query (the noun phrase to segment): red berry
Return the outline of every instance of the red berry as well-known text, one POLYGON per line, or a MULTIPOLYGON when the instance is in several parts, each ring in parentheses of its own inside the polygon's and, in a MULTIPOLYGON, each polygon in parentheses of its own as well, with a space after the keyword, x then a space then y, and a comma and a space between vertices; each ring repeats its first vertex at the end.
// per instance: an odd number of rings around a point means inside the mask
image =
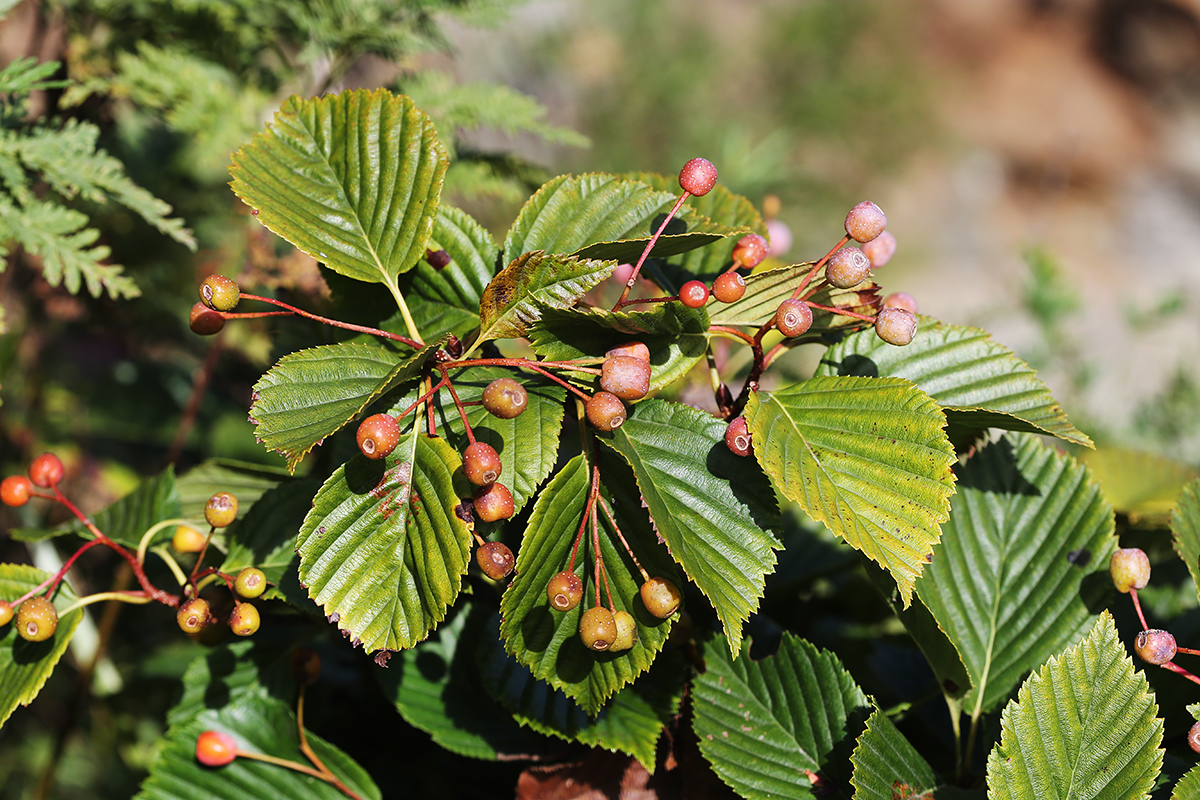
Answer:
POLYGON ((1143 589, 1148 583, 1151 573, 1151 567, 1148 557, 1144 551, 1138 548, 1123 548, 1114 552, 1110 560, 1110 575, 1117 590, 1123 593, 1143 589))
POLYGON ((647 346, 643 342, 637 341, 631 341, 631 342, 611 348, 606 352, 606 357, 621 356, 636 358, 648 362, 650 358, 650 352, 647 346))
POLYGON ((601 606, 596 606, 585 611, 581 618, 579 629, 580 636, 586 646, 596 651, 603 651, 609 649, 615 641, 617 634, 617 629, 612 613, 607 609, 601 606))
POLYGON ((686 306, 690 308, 699 308, 707 302, 709 294, 708 288, 701 282, 697 280, 692 280, 683 284, 680 290, 679 297, 681 302, 686 306))
POLYGON ((739 239, 732 253, 732 257, 735 262, 747 268, 753 268, 762 262, 768 254, 770 248, 766 239, 760 235, 751 233, 744 236, 739 239))
POLYGON ((196 750, 196 757, 199 762, 207 766, 214 767, 227 765, 235 759, 237 754, 236 740, 229 734, 209 730, 201 733, 197 739, 196 750))
POLYGON ((868 242, 879 236, 885 229, 887 222, 886 215, 877 205, 869 201, 865 201, 853 207, 846 217, 845 224, 845 231, 856 241, 862 243, 868 242))
POLYGON ((222 330, 225 324, 225 319, 220 312, 214 310, 199 302, 192 306, 189 316, 189 327, 194 333, 204 336, 213 335, 222 330))
POLYGON ((881 308, 877 315, 875 323, 875 330, 880 339, 892 345, 903 346, 911 342, 917 330, 917 322, 915 317, 909 310, 893 307, 881 308))
POLYGON ((918 302, 910 295, 903 292, 897 292, 889 295, 884 298, 882 303, 882 307, 887 308, 897 308, 904 309, 914 314, 918 313, 918 302))
POLYGON ((48 488, 55 486, 64 478, 65 470, 62 460, 52 453, 44 453, 33 460, 29 468, 29 476, 33 483, 39 487, 48 488))
POLYGON ((218 311, 230 311, 237 305, 240 298, 240 291, 237 283, 223 275, 211 275, 202 282, 199 288, 200 300, 209 307, 218 311))
POLYGON ((0 483, 0 500, 6 505, 16 507, 26 504, 32 495, 33 485, 29 478, 19 475, 5 477, 0 483))
POLYGON ((639 591, 640 596, 647 610, 656 617, 665 618, 669 616, 677 610, 682 598, 679 588, 666 579, 656 577, 646 581, 641 587, 639 591))
POLYGON ((473 502, 475 511, 479 518, 486 522, 493 522, 511 517, 514 512, 514 502, 510 491, 500 483, 493 483, 488 486, 482 487, 476 491, 473 502))
POLYGON ((231 630, 235 635, 244 637, 252 635, 259 629, 261 620, 259 612, 255 606, 247 602, 237 604, 229 616, 228 623, 231 630))
POLYGON ((1172 661, 1177 651, 1176 641, 1172 634, 1163 630, 1152 629, 1139 632, 1135 639, 1134 648, 1139 657, 1148 663, 1155 665, 1161 665, 1172 661))
POLYGON ((581 601, 583 593, 583 586, 580 578, 575 573, 568 571, 562 571, 553 576, 547 585, 547 597, 552 608, 564 612, 574 609, 581 601))
POLYGON ((511 549, 501 542, 486 542, 477 549, 476 560, 478 565, 485 575, 493 580, 500 580, 512 573, 515 565, 515 559, 511 549))
POLYGON ((503 419, 513 419, 522 414, 528 406, 528 393, 524 386, 510 378, 500 378, 489 383, 482 393, 482 404, 487 411, 496 416, 503 419))
POLYGON ((42 596, 34 596, 22 602, 16 611, 17 633, 25 640, 36 642, 44 641, 52 636, 57 628, 58 620, 57 610, 51 602, 42 596))
POLYGON ((651 368, 648 361, 638 358, 617 355, 606 358, 602 365, 600 383, 601 389, 614 395, 623 400, 637 400, 645 396, 649 390, 651 368))
POLYGON ((687 162, 681 170, 679 176, 679 184, 684 191, 696 196, 702 196, 708 193, 716 183, 718 175, 717 168, 709 161, 703 158, 693 158, 687 162))
POLYGON ((745 281, 741 275, 732 271, 724 273, 717 277, 713 284, 712 291, 713 296, 721 303, 733 303, 740 299, 744 296, 746 289, 745 281))
POLYGON ((874 239, 864 244, 862 249, 870 261, 873 270, 883 266, 890 260, 896 249, 897 243, 893 234, 885 230, 874 239))
POLYGON ((863 251, 855 247, 842 247, 829 260, 826 265, 826 277, 830 284, 837 288, 846 289, 855 286, 865 280, 870 273, 871 263, 863 251))
POLYGON ((595 393, 587 402, 585 406, 586 415, 590 423, 601 431, 611 431, 621 426, 627 418, 625 406, 617 396, 609 392, 600 391, 595 393))
POLYGON ((777 310, 775 320, 776 326, 785 337, 792 338, 799 336, 808 331, 813 321, 813 315, 811 310, 803 301, 796 299, 787 299, 781 303, 777 310))
POLYGON ((220 492, 211 496, 206 504, 204 513, 206 521, 214 528, 228 527, 236 518, 238 507, 238 502, 236 496, 229 492, 220 492))
POLYGON ((499 455, 494 448, 484 442, 474 442, 465 449, 463 459, 463 470, 468 480, 477 486, 486 486, 494 482, 501 475, 502 467, 499 455))
POLYGON ((369 416, 362 421, 357 431, 356 438, 358 446, 363 455, 370 459, 376 460, 385 458, 394 450, 400 439, 402 430, 400 425, 396 418, 388 414, 381 413, 369 416))
POLYGON ((745 417, 739 416, 730 421, 725 432, 725 442, 728 448, 735 454, 741 456, 749 456, 752 452, 751 437, 745 417))

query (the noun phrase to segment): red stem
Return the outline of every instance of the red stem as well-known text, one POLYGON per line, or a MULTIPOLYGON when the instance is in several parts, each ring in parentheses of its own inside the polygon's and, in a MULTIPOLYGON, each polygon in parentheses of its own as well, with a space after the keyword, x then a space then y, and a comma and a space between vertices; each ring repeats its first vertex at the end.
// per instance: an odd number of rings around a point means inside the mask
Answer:
POLYGON ((466 434, 471 444, 474 445, 476 441, 472 428, 468 420, 464 409, 455 389, 448 378, 446 366, 439 367, 443 376, 443 382, 449 391, 459 413, 465 428, 466 434))
MULTIPOLYGON (((597 508, 597 504, 593 504, 591 515, 592 524, 594 533, 595 548, 598 556, 600 555, 600 538, 597 508)), ((602 563, 600 573, 603 579, 605 594, 607 597, 610 611, 615 610, 615 606, 613 602, 611 589, 608 578, 606 567, 602 563)))
POLYGON ((708 329, 712 332, 725 334, 742 340, 748 345, 753 345, 754 341, 754 337, 747 333, 734 328, 723 326, 713 325, 708 329))
MULTIPOLYGON (((393 340, 420 350, 424 345, 411 338, 370 327, 356 325, 320 316, 272 298, 243 293, 239 296, 244 299, 255 300, 278 306, 303 317, 326 324, 352 331, 370 334, 393 340)), ((278 312, 264 312, 268 314, 278 312)))
POLYGON ((689 192, 684 191, 661 225, 648 242, 633 270, 620 297, 612 309, 614 311, 618 310, 625 304, 629 293, 635 284, 636 280, 645 261, 668 224, 678 211, 687 198, 691 196, 689 192))
POLYGON ((832 256, 835 253, 850 241, 850 236, 847 234, 824 256, 819 260, 805 276, 794 291, 792 297, 798 299, 808 284, 816 273, 823 267, 832 256))
POLYGON ((599 497, 598 501, 600 508, 604 511, 605 515, 622 545, 645 580, 651 579, 640 563, 634 552, 626 540, 617 523, 613 511, 603 497, 599 497))
POLYGON ((1130 595, 1138 616, 1144 631, 1149 629, 1139 602, 1136 589, 1130 589, 1130 595))
POLYGON ((1200 678, 1190 672, 1184 668, 1177 665, 1172 662, 1169 662, 1159 665, 1163 668, 1177 673, 1191 681, 1200 684, 1200 678))

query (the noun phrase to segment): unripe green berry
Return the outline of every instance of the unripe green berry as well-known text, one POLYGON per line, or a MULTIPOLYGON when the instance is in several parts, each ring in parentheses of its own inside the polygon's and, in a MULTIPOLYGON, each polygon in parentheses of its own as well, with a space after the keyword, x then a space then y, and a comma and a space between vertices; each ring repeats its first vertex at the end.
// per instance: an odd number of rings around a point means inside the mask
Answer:
POLYGON ((481 442, 474 442, 465 449, 463 459, 463 467, 464 473, 469 481, 477 486, 485 486, 491 484, 500 476, 502 469, 502 463, 496 450, 488 444, 481 442))
POLYGON ((596 606, 585 611, 581 618, 579 629, 580 636, 584 644, 590 649, 597 651, 604 651, 609 649, 616 639, 617 631, 613 615, 609 610, 601 606, 596 606))
POLYGON ((198 633, 206 628, 212 619, 208 602, 200 598, 193 598, 181 604, 177 612, 177 625, 186 633, 193 634, 198 633))
POLYGON ((744 267, 751 268, 758 266, 766 257, 769 251, 769 245, 766 239, 760 235, 751 233, 740 238, 734 248, 732 255, 734 261, 744 267))
POLYGON ((267 581, 264 571, 254 567, 244 567, 236 576, 234 582, 234 590, 241 597, 247 599, 253 599, 262 595, 267 587, 267 581))
POLYGON ((717 168, 709 161, 703 158, 693 158, 687 162, 681 170, 679 176, 679 184, 683 190, 695 196, 702 196, 708 193, 716 183, 718 176, 717 168))
POLYGON ((189 326, 193 333, 204 336, 213 335, 221 331, 225 325, 225 318, 218 312, 206 306, 202 303, 197 303, 192 306, 189 315, 189 326))
POLYGON ((1172 634, 1166 631, 1157 629, 1140 631, 1135 638, 1134 648, 1139 657, 1148 663, 1155 665, 1161 665, 1172 661, 1177 651, 1176 641, 1172 634))
POLYGON ((730 451, 739 456, 749 456, 752 452, 752 444, 747 422, 744 416, 738 416, 729 422, 724 436, 725 442, 730 451))
POLYGON ((238 507, 238 499, 230 492, 220 492, 211 496, 205 507, 205 519, 212 527, 217 528, 227 527, 236 519, 238 507))
POLYGON ((400 439, 402 431, 400 424, 395 417, 385 413, 370 415, 360 423, 356 433, 356 439, 359 449, 365 457, 375 460, 384 459, 394 450, 400 439))
POLYGON ((627 418, 627 414, 624 404, 617 396, 609 392, 600 391, 595 393, 585 404, 586 417, 593 426, 602 431, 611 431, 621 426, 627 418))
POLYGON ((201 733, 197 738, 196 751, 196 759, 203 765, 213 767, 224 766, 235 760, 237 753, 236 741, 230 734, 208 730, 201 733))
POLYGON ((259 612, 255 606, 247 602, 237 604, 231 613, 228 622, 230 629, 235 635, 243 637, 252 635, 259 630, 261 620, 259 612))
POLYGON ((746 290, 745 280, 739 273, 730 271, 719 275, 713 283, 712 294, 720 303, 733 303, 742 298, 746 290))
POLYGON ((663 618, 668 617, 678 609, 682 598, 679 588, 666 579, 656 577, 644 582, 639 591, 642 601, 647 610, 656 617, 663 618))
POLYGON ((601 367, 600 386, 602 390, 610 393, 623 400, 637 400, 645 396, 649 390, 651 368, 648 361, 638 358, 617 355, 606 358, 601 367))
POLYGON ((510 548, 501 542, 486 542, 477 549, 476 556, 476 562, 485 575, 493 580, 499 581, 511 574, 515 565, 515 558, 510 548))
POLYGON ((870 261, 872 269, 877 269, 885 265, 893 255, 896 249, 897 241, 891 232, 884 230, 874 239, 863 244, 862 249, 870 261))
POLYGON ((606 358, 616 356, 622 356, 636 358, 648 362, 650 358, 650 352, 646 344, 640 341, 633 341, 610 348, 606 353, 606 358))
POLYGON ((176 526, 172 539, 172 548, 179 553, 195 553, 203 549, 208 539, 206 535, 187 525, 180 524, 176 526))
POLYGON ((844 289, 850 288, 860 283, 868 277, 871 267, 870 261, 861 249, 854 247, 842 247, 829 260, 826 265, 826 277, 830 284, 837 288, 844 289))
POLYGON ((13 618, 15 613, 11 604, 5 601, 0 601, 0 626, 7 625, 13 618))
POLYGON ((679 299, 686 306, 694 309, 699 308, 707 303, 709 295, 708 287, 700 281, 696 280, 692 280, 683 284, 679 293, 679 299))
POLYGON ((510 518, 514 512, 514 502, 510 491, 500 483, 493 483, 488 486, 482 487, 476 491, 473 502, 476 515, 485 522, 493 522, 510 518))
POLYGON ((801 300, 795 299, 787 299, 782 302, 777 310, 775 318, 776 326, 785 337, 792 338, 802 335, 810 329, 813 321, 813 316, 811 308, 801 300))
POLYGON ((32 481, 27 477, 22 475, 13 475, 5 478, 0 483, 0 502, 12 507, 22 506, 28 502, 32 495, 33 489, 32 481))
POLYGON ((880 339, 890 344, 898 346, 904 346, 910 343, 914 337, 917 330, 917 322, 913 313, 905 309, 892 307, 880 309, 876 317, 875 330, 880 339))
POLYGON ((582 581, 574 572, 563 571, 554 575, 547 584, 547 597, 552 608, 564 612, 574 609, 582 601, 583 589, 582 581))
POLYGON ((636 622, 631 614, 621 609, 613 613, 613 617, 616 628, 616 635, 609 649, 614 652, 618 652, 631 649, 638 639, 636 622))
POLYGON ((917 301, 909 294, 902 292, 896 292, 888 295, 882 300, 882 308, 898 308, 906 310, 915 315, 919 310, 917 301))
POLYGON ((17 609, 16 615, 17 631, 22 638, 29 641, 38 642, 48 639, 54 634, 58 623, 58 612, 52 603, 43 596, 34 596, 23 601, 17 609))
POLYGON ((1138 548, 1123 548, 1115 551, 1110 560, 1110 575, 1117 590, 1123 593, 1143 589, 1148 583, 1151 573, 1151 567, 1148 557, 1145 552, 1138 548))
POLYGON ((845 221, 845 229, 852 239, 861 243, 869 242, 879 236, 885 229, 887 222, 886 214, 875 204, 867 200, 854 206, 848 214, 845 221))
POLYGON ((524 386, 512 378, 500 378, 489 383, 482 393, 482 404, 486 410, 495 416, 504 419, 512 419, 521 415, 528 407, 528 393, 524 386))
POLYGON ((219 275, 211 275, 202 282, 199 288, 200 300, 209 307, 218 311, 231 311, 238 304, 240 297, 240 291, 238 285, 232 280, 225 276, 219 275))
POLYGON ((61 482, 65 475, 65 468, 58 456, 52 453, 43 453, 32 460, 29 469, 29 476, 33 484, 45 488, 50 488, 61 482))

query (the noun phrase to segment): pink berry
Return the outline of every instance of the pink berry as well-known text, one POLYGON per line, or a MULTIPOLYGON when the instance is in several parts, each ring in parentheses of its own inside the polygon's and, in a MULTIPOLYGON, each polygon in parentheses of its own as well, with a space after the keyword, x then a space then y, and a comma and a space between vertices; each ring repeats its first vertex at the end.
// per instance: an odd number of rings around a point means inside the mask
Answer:
POLYGON ((911 342, 917 330, 917 322, 915 317, 909 310, 891 307, 881 309, 876 317, 875 330, 880 339, 892 345, 903 346, 911 342))
POLYGON ((914 314, 918 313, 918 304, 915 298, 909 294, 902 292, 897 292, 889 295, 884 298, 882 303, 882 307, 887 308, 897 308, 904 309, 914 314))
POLYGON ((896 249, 897 243, 893 234, 885 230, 874 239, 864 244, 862 249, 870 261, 873 269, 877 269, 885 265, 892 257, 896 249))
POLYGON ((708 193, 716 183, 718 175, 717 168, 708 160, 701 158, 693 158, 687 162, 681 170, 679 176, 679 184, 684 191, 696 196, 702 196, 708 193))
POLYGON ((648 393, 650 385, 650 365, 648 361, 638 358, 627 356, 614 355, 606 358, 601 367, 600 387, 605 392, 611 393, 622 400, 632 401, 640 399, 648 393))
POLYGON ((751 437, 745 417, 739 416, 730 421, 725 432, 725 442, 728 448, 735 454, 741 456, 749 456, 752 452, 752 446, 751 437))
POLYGON ((871 263, 863 251, 855 247, 842 247, 831 257, 826 265, 826 277, 830 284, 839 289, 846 289, 857 285, 867 278, 871 269, 871 263))
POLYGON ((632 341, 627 343, 610 348, 606 353, 606 357, 617 356, 623 356, 641 359, 648 362, 650 358, 650 352, 647 346, 643 342, 637 341, 632 341))
POLYGON ((857 242, 864 243, 873 240, 883 232, 887 223, 886 215, 877 205, 869 201, 865 201, 853 207, 846 217, 845 224, 846 232, 857 242))
POLYGON ((1172 661, 1177 651, 1176 641, 1172 634, 1164 630, 1150 629, 1139 632, 1135 639, 1134 648, 1139 657, 1148 663, 1155 665, 1161 665, 1172 661))
POLYGON ((787 299, 781 303, 777 310, 775 320, 776 326, 785 337, 792 338, 799 336, 808 331, 813 321, 813 315, 811 309, 803 301, 796 299, 787 299))
POLYGON ((768 255, 777 258, 785 254, 791 249, 794 238, 789 226, 776 218, 767 223, 769 246, 768 255))

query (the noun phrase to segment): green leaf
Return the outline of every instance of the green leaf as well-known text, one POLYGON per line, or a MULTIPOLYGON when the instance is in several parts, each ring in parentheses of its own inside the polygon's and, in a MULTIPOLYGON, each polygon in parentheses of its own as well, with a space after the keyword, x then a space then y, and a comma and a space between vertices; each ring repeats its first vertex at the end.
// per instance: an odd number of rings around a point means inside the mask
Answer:
POLYGON ((1200 471, 1184 463, 1146 452, 1113 447, 1103 447, 1098 450, 1080 453, 1079 458, 1091 471, 1100 484, 1103 494, 1118 512, 1125 513, 1135 519, 1165 520, 1180 498, 1180 494, 1190 482, 1200 477, 1200 471))
POLYGON ((233 155, 231 188, 246 204, 259 211, 258 219, 268 228, 339 273, 361 281, 385 283, 395 294, 398 275, 413 267, 424 254, 433 226, 448 158, 438 141, 431 121, 407 98, 381 90, 354 90, 307 100, 294 96, 286 100, 271 125, 233 155))
POLYGON ((747 800, 809 797, 814 784, 809 773, 821 773, 844 786, 849 778, 844 760, 869 710, 869 701, 835 655, 785 631, 776 655, 754 662, 747 655, 748 646, 728 650, 716 640, 704 647, 705 671, 695 678, 692 695, 695 731, 701 752, 724 782, 747 800))
POLYGON ((918 594, 959 651, 974 686, 964 698, 964 707, 974 715, 988 712, 1004 702, 1028 671, 1082 636, 1095 622, 1094 609, 1111 586, 1106 571, 1115 546, 1113 513, 1084 467, 1028 435, 1016 434, 978 450, 959 471, 959 493, 931 565, 917 583, 918 594))
POLYGON ((949 497, 954 491, 954 450, 945 436, 941 411, 928 395, 906 381, 895 379, 817 377, 776 392, 752 393, 745 414, 753 438, 755 455, 782 494, 889 571, 896 580, 906 607, 910 603, 913 586, 941 533, 939 525, 949 517, 949 497))
MULTIPOLYGON (((77 609, 65 614, 60 611, 74 602, 76 598, 64 581, 51 601, 60 612, 58 625, 52 637, 42 642, 26 641, 18 635, 15 620, 0 628, 0 727, 4 724, 18 705, 28 705, 38 694, 66 650, 76 628, 83 617, 83 609, 77 609)), ((49 578, 49 574, 28 566, 17 564, 0 564, 0 600, 14 601, 49 578)))
POLYGON ((866 729, 860 737, 852 757, 854 768, 852 782, 855 788, 854 800, 896 800, 900 798, 918 800, 918 796, 935 787, 937 778, 930 766, 882 711, 875 709, 867 721, 866 729))
POLYGON ((491 695, 513 714, 519 723, 541 733, 595 747, 626 753, 634 757, 652 774, 655 766, 657 742, 665 725, 679 712, 684 688, 686 669, 682 656, 676 651, 660 653, 649 671, 615 694, 611 700, 593 719, 562 692, 535 678, 529 668, 517 662, 498 642, 499 618, 493 617, 493 629, 480 638, 480 673, 491 695))
POLYGON ((617 262, 593 260, 536 251, 518 256, 489 283, 482 296, 479 310, 481 331, 476 344, 495 338, 510 338, 524 335, 529 326, 548 308, 564 309, 571 306, 590 289, 609 276, 615 268, 617 262))
POLYGON ((1197 593, 1200 599, 1200 479, 1196 479, 1187 486, 1180 495, 1178 504, 1172 513, 1171 522, 1174 549, 1186 565, 1192 577, 1197 593))
POLYGON ((396 350, 384 345, 343 343, 296 351, 281 358, 255 385, 250 417, 256 425, 256 437, 267 447, 285 456, 289 470, 293 470, 311 449, 363 413, 370 404, 390 390, 419 376, 440 343, 429 345, 402 362, 396 350))
POLYGON ((1171 795, 1171 800, 1197 800, 1200 796, 1200 766, 1191 768, 1176 785, 1171 795))
POLYGON ((0 70, 0 95, 24 95, 34 91, 61 88, 71 85, 69 80, 49 80, 61 67, 61 63, 56 61, 47 61, 39 63, 36 58, 31 56, 23 58, 18 57, 0 70))
POLYGON ((1076 798, 1146 798, 1162 765, 1162 721, 1145 676, 1136 672, 1121 643, 1110 615, 1105 611, 1083 641, 1052 659, 1023 683, 1017 697, 1003 709, 1001 738, 989 754, 987 770, 988 800, 1076 798))
POLYGON ((681 303, 663 303, 651 311, 615 312, 594 308, 582 308, 543 311, 541 320, 532 324, 527 333, 535 353, 548 360, 569 360, 602 356, 606 349, 635 340, 643 342, 650 351, 650 390, 654 391, 683 377, 704 357, 708 341, 708 326, 703 310, 689 309, 681 303))
POLYGON ((263 494, 282 482, 291 480, 289 472, 283 469, 225 459, 208 459, 175 480, 183 517, 191 522, 198 529, 208 527, 204 514, 205 505, 214 493, 222 491, 232 492, 239 500, 239 514, 246 514, 263 494))
POLYGON ((1074 427, 1034 370, 1005 346, 993 341, 989 333, 975 328, 946 324, 921 316, 917 335, 907 347, 894 347, 882 341, 871 327, 847 338, 827 353, 817 373, 827 375, 889 376, 910 379, 945 408, 949 423, 974 428, 997 428, 1047 434, 1090 447, 1092 440, 1074 427))
POLYGON ((757 607, 762 595, 766 575, 774 570, 779 541, 766 530, 779 527, 779 516, 774 496, 763 474, 729 451, 723 442, 726 423, 689 406, 651 399, 638 404, 625 423, 606 440, 631 466, 657 531, 688 576, 709 599, 722 622, 732 653, 740 648, 742 624, 757 607))
POLYGON ((470 531, 454 511, 459 502, 450 476, 461 466, 461 456, 442 439, 421 435, 418 423, 386 460, 374 462, 358 455, 337 470, 319 490, 296 542, 300 558, 299 578, 311 597, 368 651, 406 649, 421 640, 445 617, 447 607, 457 598, 468 563, 470 531))
MULTIPOLYGON (((132 492, 101 510, 91 517, 95 525, 108 537, 132 549, 137 548, 144 533, 160 520, 180 517, 181 511, 173 468, 169 467, 163 473, 142 480, 132 492)), ((18 541, 35 541, 70 533, 88 538, 94 538, 82 523, 75 521, 70 524, 56 529, 17 529, 12 531, 12 538, 18 541)), ((157 531, 151 543, 167 540, 173 535, 173 526, 157 531)))
MULTIPOLYGON (((671 623, 648 614, 638 597, 640 578, 627 553, 618 545, 604 516, 600 513, 600 547, 612 592, 612 605, 602 592, 603 604, 611 610, 625 610, 636 618, 638 639, 630 651, 597 654, 586 647, 578 637, 579 621, 585 610, 596 605, 595 552, 587 529, 573 568, 583 583, 583 602, 570 612, 551 610, 545 586, 556 573, 568 569, 573 544, 585 508, 592 470, 582 456, 576 456, 552 479, 538 497, 518 551, 516 573, 501 601, 501 631, 507 651, 532 670, 535 677, 562 691, 593 717, 609 697, 647 670, 666 640, 671 623)), ((601 467, 601 494, 610 504, 624 537, 650 575, 676 581, 675 573, 666 554, 657 543, 633 488, 621 480, 621 463, 609 459, 601 467)))
MULTIPOLYGON (((813 266, 812 261, 755 273, 745 277, 747 293, 735 303, 723 304, 711 299, 706 307, 712 325, 757 327, 775 316, 780 304, 790 297, 801 279, 813 266)), ((866 283, 850 289, 837 289, 825 284, 811 299, 813 303, 841 308, 867 315, 874 314, 880 301, 875 283, 866 283)), ((815 333, 863 324, 858 320, 819 309, 813 309, 814 318, 810 331, 815 333)))
POLYGON ((311 478, 284 483, 266 492, 238 521, 227 536, 225 561, 219 569, 228 574, 235 574, 244 567, 256 567, 262 570, 271 584, 278 584, 292 563, 296 553, 296 534, 312 504, 313 497, 319 489, 319 482, 311 478))

